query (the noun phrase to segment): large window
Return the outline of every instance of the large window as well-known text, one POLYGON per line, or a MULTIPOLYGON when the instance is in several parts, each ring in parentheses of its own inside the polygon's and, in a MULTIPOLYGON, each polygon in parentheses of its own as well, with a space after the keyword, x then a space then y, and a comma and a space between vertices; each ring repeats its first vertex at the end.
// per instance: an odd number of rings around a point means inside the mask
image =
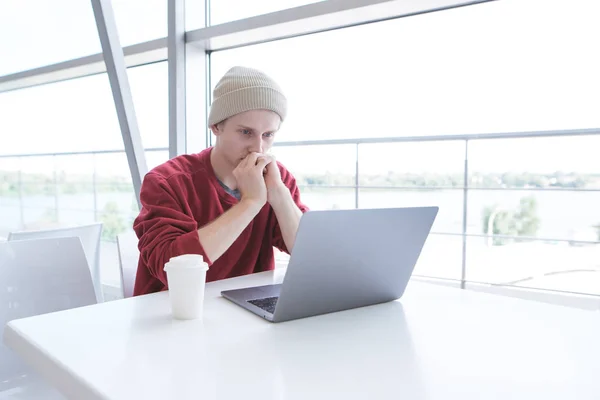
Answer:
MULTIPOLYGON (((10 231, 46 229, 55 227, 80 225, 97 221, 104 222, 101 261, 103 282, 118 286, 118 263, 115 240, 116 235, 131 228, 137 209, 131 178, 108 80, 106 74, 89 77, 0 94, 0 109, 4 110, 0 125, 3 138, 0 153, 0 236, 6 237, 10 231)), ((168 159, 168 120, 167 73, 166 62, 129 69, 129 77, 138 121, 149 169, 168 159)))
MULTIPOLYGON (((600 55, 598 48, 600 3, 596 0, 502 0, 211 52, 209 81, 214 85, 231 66, 244 65, 261 69, 279 81, 289 100, 289 115, 277 137, 276 155, 296 176, 305 202, 313 209, 370 208, 435 205, 441 208, 416 268, 415 274, 450 279, 478 282, 600 294, 600 184, 596 153, 600 145, 600 134, 578 135, 574 130, 600 128, 600 55), (569 136, 555 136, 558 130, 570 130, 569 136), (479 137, 494 133, 494 139, 479 137)), ((104 228, 102 261, 104 283, 117 284, 116 235, 130 228, 137 211, 133 187, 107 74, 98 74, 0 94, 0 237, 11 231, 103 221, 104 228)), ((0 76, 102 52, 90 1, 7 0, 0 8, 0 76)), ((126 59, 128 63, 142 59, 146 65, 128 69, 136 114, 149 169, 168 159, 168 70, 164 53, 157 51, 126 59)), ((319 9, 318 0, 185 0, 185 27, 187 31, 296 7, 319 9)), ((167 36, 167 0, 112 0, 121 45, 127 46, 167 36)), ((187 47, 187 95, 205 96, 205 64, 196 46, 187 47)), ((233 29, 272 19, 258 18, 228 26, 233 29)), ((268 31, 286 32, 287 22, 268 31)), ((389 7, 385 1, 364 11, 389 7)), ((187 102, 189 118, 194 102, 187 102)), ((221 32, 211 27, 209 34, 221 32)))
POLYGON ((289 99, 289 117, 278 134, 277 141, 324 141, 323 145, 276 147, 275 154, 298 178, 305 200, 313 208, 368 208, 429 205, 439 205, 440 211, 415 273, 460 280, 463 263, 470 281, 560 289, 560 276, 564 276, 566 290, 600 294, 600 286, 589 285, 590 275, 600 277, 599 253, 600 229, 600 178, 594 153, 600 146, 600 136, 479 140, 476 134, 595 128, 600 127, 600 73, 600 54, 596 50, 600 26, 593 21, 600 8, 594 0, 568 2, 532 0, 506 0, 212 53, 213 85, 233 65, 246 65, 264 70, 280 83, 289 99), (354 139, 413 137, 409 142, 360 144, 354 139), (439 140, 419 142, 421 136, 439 136, 439 140), (325 144, 332 139, 347 139, 347 144, 325 144), (466 135, 454 140, 442 140, 450 135, 466 135))
MULTIPOLYGON (((0 120, 0 129, 5 137, 11 140, 3 140, 0 155, 17 154, 71 152, 122 149, 123 144, 107 74, 102 74, 68 81, 0 94, 0 107, 3 111, 3 116, 0 120)), ((144 147, 168 147, 168 124, 167 69, 166 62, 129 69, 129 78, 144 147)))

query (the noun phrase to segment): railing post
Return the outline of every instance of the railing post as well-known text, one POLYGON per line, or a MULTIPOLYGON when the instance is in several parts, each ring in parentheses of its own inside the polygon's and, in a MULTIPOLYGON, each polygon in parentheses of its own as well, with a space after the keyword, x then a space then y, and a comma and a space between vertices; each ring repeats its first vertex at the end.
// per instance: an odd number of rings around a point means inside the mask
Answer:
POLYGON ((468 152, 469 140, 466 138, 465 143, 464 170, 463 195, 463 207, 462 230, 462 236, 463 240, 462 247, 462 257, 461 278, 460 285, 461 289, 465 289, 466 275, 467 249, 467 234, 468 212, 468 199, 469 181, 468 158, 468 152))
POLYGON ((355 208, 358 209, 359 207, 359 143, 356 143, 356 154, 355 175, 355 208))
POLYGON ((55 219, 54 223, 58 223, 59 219, 59 188, 58 179, 57 168, 56 155, 53 156, 54 166, 53 170, 54 180, 54 197, 55 215, 55 219))
POLYGON ((18 172, 18 192, 19 200, 20 220, 21 224, 20 229, 25 229, 24 214, 23 193, 22 171, 22 160, 23 159, 19 158, 19 167, 20 165, 18 172))
POLYGON ((98 213, 97 189, 97 171, 96 158, 96 154, 93 154, 93 174, 92 178, 93 190, 94 218, 95 222, 99 220, 98 213))

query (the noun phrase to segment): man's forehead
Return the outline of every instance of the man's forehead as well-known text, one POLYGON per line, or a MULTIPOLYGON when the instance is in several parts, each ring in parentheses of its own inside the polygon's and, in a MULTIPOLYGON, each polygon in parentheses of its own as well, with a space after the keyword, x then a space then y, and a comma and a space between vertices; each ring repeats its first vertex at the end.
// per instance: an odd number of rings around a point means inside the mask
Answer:
POLYGON ((279 129, 281 121, 277 114, 268 112, 262 113, 247 113, 236 115, 230 119, 231 123, 237 127, 243 128, 256 131, 273 131, 279 129))

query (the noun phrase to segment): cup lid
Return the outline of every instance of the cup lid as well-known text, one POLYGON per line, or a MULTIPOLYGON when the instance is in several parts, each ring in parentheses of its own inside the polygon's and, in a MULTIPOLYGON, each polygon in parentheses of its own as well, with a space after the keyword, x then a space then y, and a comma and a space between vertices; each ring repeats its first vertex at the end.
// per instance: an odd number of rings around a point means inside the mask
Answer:
POLYGON ((179 256, 173 257, 165 264, 164 269, 166 271, 170 269, 203 269, 206 271, 209 269, 207 264, 203 260, 203 256, 198 254, 185 254, 179 256))
POLYGON ((174 263, 185 262, 203 262, 203 256, 199 254, 184 254, 175 257, 171 257, 169 261, 170 262, 174 263))

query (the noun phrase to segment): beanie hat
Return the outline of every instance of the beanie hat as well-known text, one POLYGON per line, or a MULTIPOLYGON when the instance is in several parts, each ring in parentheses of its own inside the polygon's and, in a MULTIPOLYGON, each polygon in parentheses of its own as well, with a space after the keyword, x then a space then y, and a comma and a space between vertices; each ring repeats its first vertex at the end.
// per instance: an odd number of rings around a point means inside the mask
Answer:
POLYGON ((208 122, 209 127, 219 123, 230 117, 243 112, 251 110, 263 109, 272 111, 278 114, 283 122, 287 112, 287 101, 281 89, 277 83, 261 71, 245 67, 237 66, 230 69, 221 79, 217 84, 213 92, 213 102, 211 106, 208 122))

